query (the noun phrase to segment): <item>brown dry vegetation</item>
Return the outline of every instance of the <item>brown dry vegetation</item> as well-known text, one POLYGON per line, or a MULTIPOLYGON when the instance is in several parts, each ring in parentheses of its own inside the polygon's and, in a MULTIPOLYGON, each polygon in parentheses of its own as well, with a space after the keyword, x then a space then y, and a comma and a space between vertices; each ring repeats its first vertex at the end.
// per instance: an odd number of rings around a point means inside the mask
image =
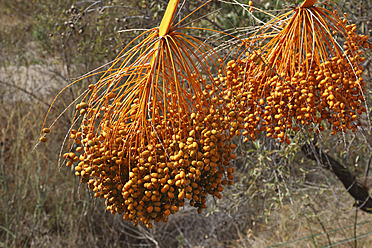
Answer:
MULTIPOLYGON (((101 13, 96 9, 83 20, 83 35, 78 35, 79 28, 71 30, 63 24, 71 19, 71 13, 65 13, 74 1, 61 1, 32 0, 28 1, 0 1, 0 247, 261 247, 372 247, 372 216, 353 207, 353 199, 334 175, 312 161, 306 159, 300 150, 300 145, 309 138, 306 133, 300 133, 288 147, 262 136, 254 142, 242 143, 240 139, 236 139, 238 159, 233 163, 237 170, 235 184, 225 189, 222 200, 209 198, 207 211, 200 215, 188 206, 170 218, 168 223, 155 225, 151 230, 125 222, 120 215, 112 215, 106 211, 103 202, 95 199, 90 191, 74 175, 74 171, 59 164, 60 150, 73 118, 73 110, 68 110, 56 123, 46 144, 41 144, 35 148, 45 114, 50 103, 59 90, 68 84, 71 80, 93 69, 112 58, 121 45, 115 34, 117 28, 152 27, 158 24, 165 7, 162 1, 132 1, 126 1, 134 7, 126 14, 132 17, 131 21, 118 21, 124 13, 117 8, 101 13)), ((364 180, 366 168, 370 166, 372 150, 371 145, 370 115, 364 118, 364 130, 330 137, 327 132, 318 143, 371 188, 371 171, 364 180)), ((360 1, 339 1, 341 7, 353 16, 349 19, 356 22, 363 33, 370 34, 372 27, 369 22, 372 3, 366 0, 359 9, 360 1)), ((239 6, 215 4, 223 8, 216 18, 212 16, 203 23, 227 28, 239 22, 239 6), (221 17, 227 10, 232 12, 221 17)), ((52 119, 57 117, 79 94, 89 81, 66 91, 54 106, 52 119)), ((371 114, 371 54, 367 54, 365 79, 367 87, 368 110, 371 114)), ((190 1, 185 10, 192 9, 199 5, 198 1, 190 1)), ((122 43, 136 34, 122 36, 122 43)), ((105 6, 110 1, 101 1, 100 5, 105 6)), ((272 3, 268 8, 278 7, 272 3)), ((117 4, 123 1, 111 1, 117 4)))

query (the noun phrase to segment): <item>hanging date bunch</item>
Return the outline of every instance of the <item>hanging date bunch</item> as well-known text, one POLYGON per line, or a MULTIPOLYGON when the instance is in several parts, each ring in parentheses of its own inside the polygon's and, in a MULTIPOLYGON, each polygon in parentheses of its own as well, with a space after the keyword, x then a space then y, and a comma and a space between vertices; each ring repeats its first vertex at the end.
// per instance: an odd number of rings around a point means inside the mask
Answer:
MULTIPOLYGON (((112 63, 109 69, 105 71, 97 83, 90 86, 80 103, 76 105, 77 113, 74 120, 79 126, 70 132, 70 152, 65 153, 66 165, 75 167, 75 174, 80 177, 82 183, 87 183, 97 198, 104 198, 109 211, 113 214, 118 213, 126 220, 152 227, 152 220, 167 222, 168 216, 175 213, 184 205, 186 200, 201 213, 206 206, 206 198, 209 194, 221 199, 224 186, 233 183, 233 170, 230 166, 230 159, 236 158, 232 151, 235 146, 230 144, 229 124, 235 120, 235 116, 228 116, 228 110, 223 103, 218 81, 213 80, 210 66, 219 68, 221 61, 209 46, 198 39, 186 34, 191 29, 179 26, 189 15, 178 23, 172 23, 179 1, 171 0, 159 28, 155 28, 145 32, 127 46, 112 63)), ((44 128, 43 133, 49 132, 49 128, 44 128)), ((44 135, 40 139, 46 139, 44 135)))
POLYGON ((258 133, 266 131, 268 137, 278 138, 282 142, 290 142, 288 135, 290 130, 297 131, 301 128, 318 133, 323 130, 325 125, 329 124, 333 134, 350 130, 356 131, 359 124, 358 117, 366 111, 364 82, 361 76, 364 68, 361 64, 365 61, 363 55, 363 49, 372 49, 368 36, 356 34, 357 26, 348 22, 346 14, 341 14, 339 10, 331 1, 327 1, 320 6, 314 5, 317 1, 305 1, 301 6, 295 7, 290 11, 275 18, 246 40, 244 53, 240 52, 235 60, 230 61, 227 65, 227 76, 219 75, 221 82, 232 85, 237 91, 232 95, 240 99, 232 99, 231 106, 241 106, 244 111, 244 129, 243 133, 247 138, 256 139, 258 133))

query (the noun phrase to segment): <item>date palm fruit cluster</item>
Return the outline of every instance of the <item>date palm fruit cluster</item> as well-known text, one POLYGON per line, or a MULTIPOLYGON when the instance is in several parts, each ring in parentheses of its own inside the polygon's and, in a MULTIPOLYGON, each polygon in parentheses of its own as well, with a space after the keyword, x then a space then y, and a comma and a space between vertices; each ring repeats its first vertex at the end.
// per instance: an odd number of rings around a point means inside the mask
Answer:
MULTIPOLYGON (((139 222, 151 227, 151 220, 167 222, 169 215, 177 212, 180 207, 184 206, 185 200, 189 200, 189 204, 197 208, 199 213, 206 207, 206 198, 208 194, 220 198, 224 186, 233 182, 233 170, 230 166, 230 159, 234 157, 232 150, 226 130, 230 126, 224 111, 217 108, 219 102, 218 97, 210 98, 210 93, 206 88, 203 92, 206 97, 201 97, 200 103, 191 114, 181 110, 176 106, 169 106, 166 114, 157 116, 153 121, 145 120, 147 126, 154 126, 149 133, 132 133, 132 125, 119 119, 110 123, 110 119, 105 119, 105 124, 98 133, 93 131, 92 123, 86 122, 86 131, 79 132, 73 130, 70 136, 79 147, 75 150, 83 152, 78 156, 71 152, 64 155, 70 165, 74 161, 80 162, 75 167, 75 174, 81 177, 81 181, 88 184, 90 189, 95 192, 94 197, 105 198, 107 209, 113 214, 117 213, 124 214, 124 219, 135 223, 139 222)), ((136 111, 139 101, 134 100, 131 111, 136 111)), ((106 111, 111 111, 109 106, 100 111, 104 116, 106 111)), ((139 121, 133 119, 133 124, 139 121)), ((88 113, 93 110, 87 109, 88 113)))
POLYGON ((220 80, 225 84, 233 84, 236 91, 231 94, 233 98, 230 105, 234 107, 240 107, 244 118, 244 128, 243 135, 254 140, 261 131, 266 131, 268 137, 276 138, 283 142, 290 143, 288 136, 290 130, 297 131, 301 128, 305 128, 309 131, 319 132, 323 130, 326 123, 331 124, 332 134, 349 130, 356 131, 359 124, 358 117, 366 110, 365 106, 364 87, 365 83, 361 77, 364 67, 360 64, 366 60, 362 55, 362 49, 372 47, 368 42, 369 36, 355 34, 357 28, 355 24, 349 25, 345 15, 341 18, 335 8, 331 11, 325 8, 312 6, 317 1, 305 1, 303 5, 274 19, 253 35, 243 44, 248 48, 235 60, 227 62, 226 75, 219 75, 220 80))
MULTIPOLYGON (((236 157, 231 151, 236 147, 230 143, 232 135, 236 135, 237 129, 230 121, 236 117, 227 108, 221 98, 223 94, 218 82, 213 79, 210 66, 217 68, 222 65, 219 58, 208 45, 182 32, 184 28, 177 28, 177 24, 168 26, 173 17, 167 10, 162 23, 159 28, 152 29, 137 38, 140 42, 132 48, 125 48, 112 63, 111 67, 104 73, 96 84, 90 85, 82 100, 76 107, 75 122, 79 124, 77 129, 72 129, 70 135, 70 151, 62 156, 67 160, 66 165, 75 167, 75 175, 81 177, 81 183, 87 183, 97 198, 104 198, 108 209, 112 214, 119 213, 126 220, 152 227, 152 221, 167 222, 169 214, 174 214, 184 205, 186 200, 201 213, 206 206, 206 197, 210 195, 220 198, 225 185, 233 184, 233 170, 230 166, 230 160, 236 157)), ((178 1, 170 1, 170 8, 174 13, 178 1)))

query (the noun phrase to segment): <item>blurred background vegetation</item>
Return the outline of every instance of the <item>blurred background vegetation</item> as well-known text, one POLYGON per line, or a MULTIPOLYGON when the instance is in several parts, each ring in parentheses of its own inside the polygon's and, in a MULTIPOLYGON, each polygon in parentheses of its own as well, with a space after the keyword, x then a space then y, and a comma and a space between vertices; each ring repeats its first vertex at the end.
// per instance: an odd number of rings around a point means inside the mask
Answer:
MULTIPOLYGON (((209 198, 207 211, 200 215, 188 207, 171 217, 169 223, 156 225, 150 230, 124 222, 121 216, 114 216, 105 211, 104 203, 94 198, 86 187, 81 185, 71 169, 62 167, 59 163, 61 146, 73 118, 73 111, 68 109, 55 125, 48 143, 35 147, 46 111, 57 93, 74 79, 110 61, 124 46, 144 29, 158 26, 168 1, 156 0, 66 1, 37 0, 0 0, 0 247, 249 247, 372 247, 372 216, 353 208, 354 200, 333 174, 305 157, 300 148, 310 137, 300 132, 289 146, 284 146, 263 136, 254 142, 243 143, 236 138, 238 159, 233 163, 237 170, 234 186, 225 189, 222 200, 209 198)), ((371 164, 372 142, 370 126, 372 109, 371 64, 371 54, 366 54, 365 75, 369 116, 363 119, 364 126, 357 132, 331 136, 326 132, 317 140, 321 147, 370 187, 372 183, 371 173, 366 173, 371 164)), ((191 18, 196 21, 190 24, 220 30, 237 30, 257 24, 246 10, 248 1, 213 1, 191 18)), ((372 31, 371 0, 361 1, 336 1, 341 9, 349 14, 349 20, 358 25, 360 33, 369 35, 372 31)), ((92 77, 69 89, 58 99, 52 111, 55 118, 96 78, 92 77)), ((288 8, 302 1, 273 1, 253 1, 255 6, 268 11, 288 8)), ((204 0, 185 1, 179 18, 183 17, 202 4, 204 0)), ((267 21, 268 17, 260 13, 253 12, 261 21, 267 21)), ((204 33, 193 34, 202 37, 204 33)))

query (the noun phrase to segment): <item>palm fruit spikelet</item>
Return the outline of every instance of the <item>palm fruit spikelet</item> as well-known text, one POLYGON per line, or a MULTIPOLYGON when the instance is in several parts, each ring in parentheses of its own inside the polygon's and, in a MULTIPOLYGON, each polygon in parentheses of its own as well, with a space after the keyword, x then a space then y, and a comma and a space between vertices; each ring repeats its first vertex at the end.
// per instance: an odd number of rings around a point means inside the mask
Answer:
POLYGON ((63 155, 67 166, 75 165, 75 175, 81 177, 81 182, 87 183, 96 198, 104 198, 108 210, 113 214, 117 213, 122 214, 125 220, 143 224, 151 229, 153 220, 167 222, 169 214, 174 214, 184 205, 186 200, 201 213, 206 206, 206 198, 209 194, 221 199, 224 186, 233 183, 233 170, 230 166, 230 159, 235 159, 230 142, 231 137, 236 134, 237 128, 230 134, 230 119, 226 117, 228 111, 220 95, 220 83, 212 78, 210 65, 216 68, 221 67, 222 61, 207 44, 183 32, 190 29, 178 27, 179 23, 170 25, 179 1, 172 0, 169 4, 160 28, 154 28, 140 35, 136 40, 142 40, 131 48, 132 42, 118 55, 96 84, 90 85, 82 100, 76 107, 75 121, 79 127, 70 131, 70 152, 63 155))
POLYGON ((331 124, 332 134, 339 132, 345 132, 349 129, 356 131, 359 124, 358 117, 366 111, 364 82, 361 76, 364 68, 360 64, 365 61, 362 49, 372 48, 368 36, 355 34, 357 28, 355 24, 348 24, 347 14, 340 16, 338 9, 329 2, 325 8, 314 6, 315 1, 306 1, 299 7, 295 7, 290 11, 277 17, 265 25, 256 33, 246 40, 235 59, 227 63, 226 76, 219 75, 221 83, 236 91, 230 95, 234 96, 230 105, 234 108, 238 103, 244 113, 244 128, 243 135, 254 140, 259 132, 266 131, 268 137, 278 138, 282 142, 290 142, 288 135, 290 130, 297 131, 301 128, 319 133, 327 123, 331 124), (239 100, 235 99, 237 95, 239 100))

